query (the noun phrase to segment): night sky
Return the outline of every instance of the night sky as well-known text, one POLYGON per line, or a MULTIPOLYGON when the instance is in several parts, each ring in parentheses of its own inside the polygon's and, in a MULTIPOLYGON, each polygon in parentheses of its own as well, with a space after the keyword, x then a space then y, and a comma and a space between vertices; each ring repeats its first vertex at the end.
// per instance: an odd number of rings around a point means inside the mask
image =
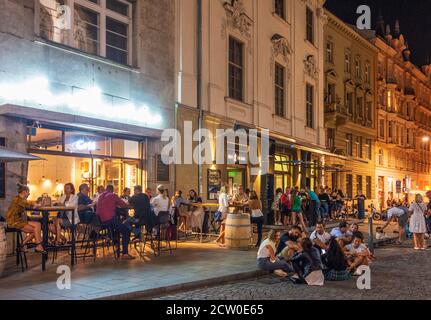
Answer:
POLYGON ((399 18, 401 31, 407 41, 412 51, 412 61, 416 64, 420 66, 426 63, 431 54, 431 0, 327 0, 326 7, 337 16, 348 23, 355 24, 358 16, 356 13, 357 7, 363 4, 370 6, 372 15, 372 28, 375 29, 376 21, 379 15, 379 10, 382 13, 385 23, 391 25, 391 32, 394 28, 395 20, 399 18))

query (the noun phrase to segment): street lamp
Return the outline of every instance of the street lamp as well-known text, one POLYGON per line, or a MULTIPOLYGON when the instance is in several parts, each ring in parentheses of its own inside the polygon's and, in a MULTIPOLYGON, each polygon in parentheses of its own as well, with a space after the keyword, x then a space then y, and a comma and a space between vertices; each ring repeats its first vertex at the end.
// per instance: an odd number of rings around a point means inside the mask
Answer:
POLYGON ((422 142, 426 143, 430 142, 430 137, 429 136, 425 136, 422 138, 422 142))

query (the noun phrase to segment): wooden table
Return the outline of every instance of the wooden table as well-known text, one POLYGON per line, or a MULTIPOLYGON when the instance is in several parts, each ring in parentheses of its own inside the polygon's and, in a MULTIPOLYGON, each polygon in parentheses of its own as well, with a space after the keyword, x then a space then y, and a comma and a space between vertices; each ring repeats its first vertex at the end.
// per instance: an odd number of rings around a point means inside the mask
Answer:
MULTIPOLYGON (((48 227, 50 214, 54 212, 56 213, 55 216, 57 216, 57 213, 65 213, 70 212, 72 213, 71 230, 71 266, 74 266, 76 261, 76 250, 75 227, 75 208, 71 207, 61 206, 49 206, 45 207, 39 207, 30 211, 35 212, 40 212, 42 215, 42 222, 41 220, 43 235, 42 244, 47 252, 49 244, 48 239, 49 231, 48 227)), ((46 267, 46 262, 48 258, 48 254, 42 254, 42 271, 45 271, 46 267)))

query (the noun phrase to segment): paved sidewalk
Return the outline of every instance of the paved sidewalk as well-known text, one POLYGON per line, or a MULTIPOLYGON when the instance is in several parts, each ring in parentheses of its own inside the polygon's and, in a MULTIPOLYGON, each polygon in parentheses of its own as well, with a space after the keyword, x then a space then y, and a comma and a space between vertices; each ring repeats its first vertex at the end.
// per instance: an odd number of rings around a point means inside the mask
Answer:
POLYGON ((84 264, 80 258, 78 265, 72 270, 72 290, 58 290, 56 284, 58 275, 56 274, 57 266, 49 263, 46 272, 40 272, 40 266, 36 266, 25 273, 18 272, 16 268, 13 273, 9 270, 4 278, 0 279, 0 299, 73 300, 109 298, 130 298, 137 294, 159 293, 165 290, 186 288, 194 283, 202 287, 226 281, 232 281, 252 277, 258 274, 255 264, 256 251, 232 251, 220 248, 214 244, 184 243, 170 256, 168 252, 157 258, 150 256, 144 261, 138 259, 133 261, 114 261, 112 257, 98 258, 94 264, 90 257, 84 264))
MULTIPOLYGON (((166 252, 160 257, 156 258, 148 253, 144 260, 126 261, 115 261, 112 256, 99 257, 95 263, 90 257, 84 264, 82 259, 78 259, 78 264, 72 271, 72 290, 58 290, 56 283, 59 276, 56 272, 58 265, 62 263, 69 264, 69 257, 64 257, 55 265, 48 263, 46 272, 40 272, 40 255, 29 254, 30 270, 23 273, 13 265, 15 259, 9 258, 9 267, 4 278, 0 278, 0 300, 11 299, 67 300, 94 299, 127 299, 139 297, 162 295, 173 291, 190 290, 235 281, 254 278, 262 273, 256 269, 256 250, 252 249, 248 251, 234 251, 223 249, 212 243, 188 242, 190 243, 179 243, 179 248, 170 255, 166 252)), ((361 231, 366 231, 366 225, 361 225, 361 231)))

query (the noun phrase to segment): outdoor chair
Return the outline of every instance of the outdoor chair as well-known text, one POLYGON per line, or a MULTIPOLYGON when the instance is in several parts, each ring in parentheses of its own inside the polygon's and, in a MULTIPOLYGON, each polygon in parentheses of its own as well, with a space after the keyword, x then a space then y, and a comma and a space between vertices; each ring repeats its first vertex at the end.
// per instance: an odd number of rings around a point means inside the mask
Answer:
POLYGON ((21 230, 16 229, 7 227, 6 229, 6 233, 15 233, 16 235, 16 243, 15 247, 16 261, 16 265, 21 267, 22 272, 23 272, 27 269, 28 269, 27 257, 25 252, 21 249, 21 246, 23 242, 23 238, 21 230))

